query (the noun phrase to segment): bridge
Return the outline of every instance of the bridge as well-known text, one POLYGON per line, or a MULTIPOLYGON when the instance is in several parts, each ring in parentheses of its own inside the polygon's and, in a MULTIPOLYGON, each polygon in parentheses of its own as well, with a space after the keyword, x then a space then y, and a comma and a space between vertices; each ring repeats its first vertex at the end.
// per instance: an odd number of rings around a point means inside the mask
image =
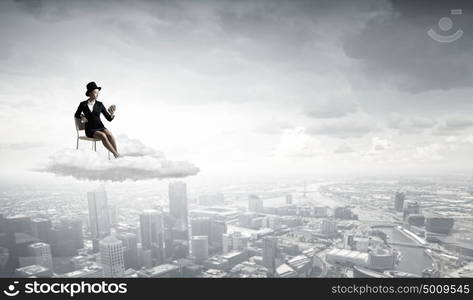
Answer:
POLYGON ((414 248, 418 248, 429 249, 433 251, 440 252, 442 252, 443 251, 437 248, 434 248, 427 244, 428 245, 414 244, 410 243, 394 242, 389 242, 389 245, 400 246, 414 248))

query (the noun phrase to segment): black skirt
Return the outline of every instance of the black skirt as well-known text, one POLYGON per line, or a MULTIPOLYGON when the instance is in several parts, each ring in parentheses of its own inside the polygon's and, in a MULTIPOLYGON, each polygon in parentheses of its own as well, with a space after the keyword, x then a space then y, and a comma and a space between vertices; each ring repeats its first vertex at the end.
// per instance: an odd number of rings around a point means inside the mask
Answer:
POLYGON ((104 127, 100 127, 102 128, 86 129, 85 128, 85 133, 87 137, 92 138, 94 138, 94 136, 93 136, 96 131, 101 131, 107 129, 104 127))

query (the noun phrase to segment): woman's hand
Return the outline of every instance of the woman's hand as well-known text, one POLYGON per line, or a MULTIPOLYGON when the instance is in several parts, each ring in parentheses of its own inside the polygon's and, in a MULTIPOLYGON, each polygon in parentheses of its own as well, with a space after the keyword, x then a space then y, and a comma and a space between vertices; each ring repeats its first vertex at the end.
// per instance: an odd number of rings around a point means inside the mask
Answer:
POLYGON ((115 111, 116 111, 116 107, 115 105, 111 105, 108 109, 108 113, 109 111, 110 115, 114 115, 115 111))
POLYGON ((81 123, 84 123, 88 122, 88 121, 84 115, 81 115, 81 123))

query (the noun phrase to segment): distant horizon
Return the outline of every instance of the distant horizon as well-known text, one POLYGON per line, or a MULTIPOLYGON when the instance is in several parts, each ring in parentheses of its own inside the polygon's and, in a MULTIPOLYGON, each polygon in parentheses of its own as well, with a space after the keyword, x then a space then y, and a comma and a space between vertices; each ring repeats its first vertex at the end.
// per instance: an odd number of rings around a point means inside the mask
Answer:
POLYGON ((0 186, 6 186, 10 185, 15 186, 49 186, 53 187, 62 186, 74 186, 74 189, 81 187, 85 188, 90 187, 93 189, 102 185, 114 187, 122 186, 158 186, 165 189, 169 183, 175 181, 182 181, 187 183, 192 186, 197 186, 202 185, 219 187, 222 183, 229 185, 273 183, 287 184, 332 181, 354 181, 358 180, 367 181, 390 181, 442 179, 470 181, 473 187, 473 172, 464 171, 460 171, 447 173, 440 172, 436 174, 428 173, 377 174, 327 174, 285 175, 255 176, 207 178, 205 177, 199 178, 199 175, 191 177, 184 178, 162 179, 164 180, 155 179, 136 181, 129 180, 120 182, 89 180, 78 180, 71 177, 65 177, 48 174, 47 175, 35 172, 26 172, 25 175, 31 176, 29 181, 20 180, 13 178, 0 177, 0 186))

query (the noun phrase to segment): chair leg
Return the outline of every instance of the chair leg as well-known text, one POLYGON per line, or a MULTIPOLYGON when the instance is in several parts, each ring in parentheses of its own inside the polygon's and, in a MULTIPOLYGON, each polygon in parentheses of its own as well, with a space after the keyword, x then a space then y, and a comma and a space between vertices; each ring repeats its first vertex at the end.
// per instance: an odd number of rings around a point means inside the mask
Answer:
POLYGON ((110 151, 108 151, 108 158, 110 161, 110 151))
POLYGON ((96 142, 95 140, 94 142, 94 151, 96 152, 97 151, 96 142))
POLYGON ((78 150, 79 142, 79 138, 77 138, 76 145, 76 150, 78 150))

